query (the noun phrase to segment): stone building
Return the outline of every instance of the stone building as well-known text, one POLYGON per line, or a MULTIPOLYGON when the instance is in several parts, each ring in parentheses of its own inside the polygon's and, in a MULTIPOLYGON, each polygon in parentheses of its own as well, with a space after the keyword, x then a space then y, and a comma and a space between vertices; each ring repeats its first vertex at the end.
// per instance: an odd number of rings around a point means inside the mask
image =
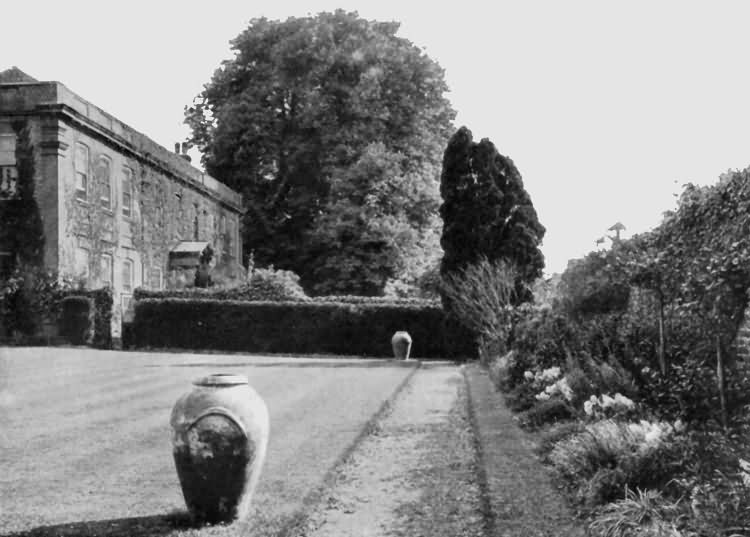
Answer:
MULTIPOLYGON (((241 199, 239 194, 192 166, 183 148, 182 154, 169 151, 77 95, 60 83, 36 81, 16 68, 0 73, 0 220, 3 203, 18 196, 17 146, 20 128, 27 133, 33 161, 35 198, 42 224, 44 237, 43 258, 45 267, 76 279, 89 288, 110 286, 114 292, 113 335, 118 337, 123 313, 127 312, 133 290, 138 287, 157 289, 178 285, 192 278, 199 254, 208 243, 214 250, 214 273, 230 278, 240 275, 242 257, 239 230, 241 199)), ((16 263, 0 221, 0 272, 16 263)))

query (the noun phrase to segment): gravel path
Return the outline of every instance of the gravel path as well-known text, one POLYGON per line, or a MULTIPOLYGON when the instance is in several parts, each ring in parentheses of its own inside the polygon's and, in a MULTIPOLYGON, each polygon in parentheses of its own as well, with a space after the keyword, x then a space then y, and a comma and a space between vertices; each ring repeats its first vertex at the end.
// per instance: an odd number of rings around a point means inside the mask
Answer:
POLYGON ((485 533, 480 486, 477 482, 476 453, 468 414, 465 384, 460 369, 452 365, 428 366, 419 370, 396 400, 391 412, 379 422, 371 435, 365 438, 348 461, 339 469, 336 482, 306 524, 296 535, 308 537, 380 536, 479 536, 485 533))

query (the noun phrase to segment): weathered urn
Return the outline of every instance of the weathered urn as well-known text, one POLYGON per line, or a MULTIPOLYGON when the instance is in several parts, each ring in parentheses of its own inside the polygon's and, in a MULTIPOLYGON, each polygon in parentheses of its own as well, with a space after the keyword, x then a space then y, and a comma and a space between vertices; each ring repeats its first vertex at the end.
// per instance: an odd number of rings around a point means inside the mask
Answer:
POLYGON ((404 331, 397 331, 393 336, 391 341, 395 358, 404 360, 409 358, 412 340, 409 334, 404 331))
POLYGON ((269 432, 269 421, 267 408, 263 400, 249 385, 247 377, 233 374, 214 374, 195 380, 193 390, 179 398, 174 407, 171 416, 173 455, 185 502, 194 520, 200 523, 228 523, 243 519, 248 515, 252 495, 256 487, 265 455, 269 432))

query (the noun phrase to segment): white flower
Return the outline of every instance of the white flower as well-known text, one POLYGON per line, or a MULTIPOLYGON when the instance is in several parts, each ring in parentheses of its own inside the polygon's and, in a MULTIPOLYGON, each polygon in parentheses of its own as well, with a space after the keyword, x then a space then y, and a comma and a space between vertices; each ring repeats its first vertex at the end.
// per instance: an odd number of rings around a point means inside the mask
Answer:
POLYGON ((675 431, 679 433, 684 431, 686 429, 686 425, 685 424, 681 419, 677 419, 674 424, 674 427, 675 431))
POLYGON ((614 398, 615 403, 628 409, 633 409, 635 405, 633 401, 617 392, 614 398))
POLYGON ((527 371, 524 372, 524 378, 529 381, 534 380, 535 377, 533 372, 527 370, 527 371))
POLYGON ((550 381, 555 380, 560 377, 561 373, 561 369, 557 366, 552 367, 545 370, 541 373, 542 380, 546 381, 550 381))
POLYGON ((658 444, 660 440, 662 434, 662 430, 657 427, 653 427, 648 430, 644 436, 644 440, 646 444, 658 444))
POLYGON ((547 400, 551 397, 550 396, 549 394, 545 392, 541 392, 535 396, 536 399, 542 401, 547 400))
POLYGON ((746 487, 750 487, 750 462, 746 461, 742 459, 739 459, 739 463, 742 471, 740 473, 743 483, 746 487))
POLYGON ((557 382, 559 389, 563 396, 567 401, 572 401, 574 394, 568 383, 566 378, 563 378, 557 382))
POLYGON ((590 400, 584 402, 584 411, 586 415, 591 416, 593 412, 593 409, 594 403, 590 400))
POLYGON ((601 405, 605 408, 607 408, 614 405, 615 403, 615 399, 614 399, 608 395, 604 394, 601 397, 601 405))

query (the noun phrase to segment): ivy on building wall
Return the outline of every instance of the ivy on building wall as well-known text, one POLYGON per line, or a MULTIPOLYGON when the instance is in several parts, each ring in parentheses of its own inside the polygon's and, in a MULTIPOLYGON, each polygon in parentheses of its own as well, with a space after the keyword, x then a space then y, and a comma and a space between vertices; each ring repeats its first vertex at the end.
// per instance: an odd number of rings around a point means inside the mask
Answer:
POLYGON ((13 267, 17 268, 22 266, 41 267, 44 255, 44 232, 39 207, 35 198, 35 153, 30 126, 26 120, 13 122, 12 127, 16 136, 15 157, 18 177, 17 184, 17 194, 14 198, 2 201, 0 213, 0 223, 2 227, 2 237, 3 249, 11 254, 13 267))

